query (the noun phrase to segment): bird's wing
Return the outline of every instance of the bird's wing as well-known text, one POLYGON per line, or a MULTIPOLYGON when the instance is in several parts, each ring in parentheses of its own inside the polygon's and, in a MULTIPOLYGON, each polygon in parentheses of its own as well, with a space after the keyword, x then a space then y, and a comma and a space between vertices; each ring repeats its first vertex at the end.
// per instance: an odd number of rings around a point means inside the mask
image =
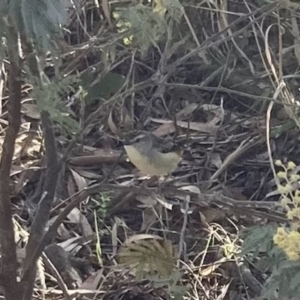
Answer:
POLYGON ((160 152, 165 153, 173 151, 177 151, 181 149, 181 147, 171 139, 169 138, 164 138, 164 139, 153 134, 152 134, 155 147, 158 149, 159 149, 160 152))

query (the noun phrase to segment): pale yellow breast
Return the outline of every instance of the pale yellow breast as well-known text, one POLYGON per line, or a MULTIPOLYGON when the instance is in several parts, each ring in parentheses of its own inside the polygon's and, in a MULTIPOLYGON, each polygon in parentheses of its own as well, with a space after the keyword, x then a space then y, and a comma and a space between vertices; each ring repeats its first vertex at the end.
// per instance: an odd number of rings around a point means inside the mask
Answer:
POLYGON ((129 145, 124 146, 124 147, 129 159, 142 173, 153 176, 159 176, 166 175, 173 172, 176 168, 181 159, 181 157, 175 153, 161 153, 157 152, 150 159, 146 156, 141 154, 136 148, 129 145))

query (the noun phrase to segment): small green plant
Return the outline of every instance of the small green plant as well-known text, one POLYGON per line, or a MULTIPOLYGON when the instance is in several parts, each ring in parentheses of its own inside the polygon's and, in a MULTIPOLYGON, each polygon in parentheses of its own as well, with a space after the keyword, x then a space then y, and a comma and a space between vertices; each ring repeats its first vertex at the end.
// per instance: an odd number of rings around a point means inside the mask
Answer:
POLYGON ((260 266, 265 273, 270 274, 263 291, 262 296, 263 299, 282 299, 288 297, 296 297, 298 300, 300 296, 300 229, 300 191, 296 185, 300 178, 297 172, 296 166, 293 162, 289 162, 285 165, 279 160, 274 163, 283 170, 277 172, 278 184, 278 190, 281 196, 280 199, 282 207, 285 209, 287 218, 290 222, 284 225, 274 224, 263 227, 257 227, 248 234, 244 244, 244 253, 254 252, 253 258, 259 257, 259 263, 265 267, 263 268, 260 266))
POLYGON ((184 296, 190 288, 190 286, 185 286, 181 284, 182 273, 175 267, 175 253, 171 241, 157 236, 145 235, 142 234, 133 236, 124 242, 124 243, 120 248, 118 255, 118 261, 122 264, 129 267, 139 280, 146 279, 150 280, 155 288, 167 288, 168 292, 172 295, 172 299, 183 299, 184 296))
POLYGON ((95 210, 96 210, 98 218, 103 219, 107 216, 108 207, 109 207, 111 201, 112 195, 110 192, 102 192, 96 195, 95 196, 94 201, 96 204, 95 210))
POLYGON ((278 191, 280 192, 281 196, 281 203, 284 208, 287 212, 287 217, 289 221, 289 227, 278 227, 273 239, 275 244, 285 253, 289 260, 296 261, 300 261, 300 235, 299 231, 300 227, 300 189, 293 190, 293 186, 295 186, 300 178, 300 176, 295 173, 296 166, 293 162, 289 162, 285 167, 280 160, 276 161, 276 165, 281 167, 284 170, 277 173, 278 178, 283 181, 278 187, 278 191))

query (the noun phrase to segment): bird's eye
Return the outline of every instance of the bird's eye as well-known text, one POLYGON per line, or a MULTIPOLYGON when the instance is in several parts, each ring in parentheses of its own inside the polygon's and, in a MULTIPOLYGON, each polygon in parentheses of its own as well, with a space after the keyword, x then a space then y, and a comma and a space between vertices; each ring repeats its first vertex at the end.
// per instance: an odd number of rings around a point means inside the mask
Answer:
POLYGON ((135 142, 138 143, 141 141, 141 138, 136 138, 135 142))

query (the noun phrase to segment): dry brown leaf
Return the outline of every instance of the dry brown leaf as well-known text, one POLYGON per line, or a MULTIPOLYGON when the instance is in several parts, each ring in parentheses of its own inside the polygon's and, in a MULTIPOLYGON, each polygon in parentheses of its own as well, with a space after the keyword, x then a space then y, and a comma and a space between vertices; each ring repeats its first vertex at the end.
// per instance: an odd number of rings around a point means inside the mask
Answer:
POLYGON ((217 153, 212 153, 210 156, 210 163, 216 167, 219 168, 221 167, 223 163, 222 164, 221 156, 217 153))
MULTIPOLYGON (((27 167, 26 170, 24 166, 14 165, 12 165, 11 170, 10 176, 14 176, 27 171, 27 167)), ((36 167, 37 169, 40 167, 36 167)), ((34 168, 33 166, 32 168, 34 168)))
POLYGON ((123 127, 125 132, 132 130, 133 130, 134 126, 134 122, 133 120, 128 113, 126 109, 124 115, 123 127))
POLYGON ((101 4, 105 17, 107 20, 110 27, 112 27, 111 14, 109 7, 109 5, 108 0, 101 0, 101 4))
POLYGON ((83 145, 82 150, 83 148, 83 152, 85 155, 87 151, 89 154, 93 154, 98 148, 87 145, 83 145))
POLYGON ((113 253, 113 257, 115 257, 117 253, 118 241, 117 235, 118 223, 114 223, 112 228, 111 235, 112 241, 113 253))
POLYGON ((228 260, 225 258, 223 258, 219 260, 212 265, 200 271, 200 275, 204 277, 206 277, 210 275, 212 273, 219 267, 228 260))
POLYGON ((156 205, 157 204, 157 200, 150 196, 150 195, 138 194, 140 195, 136 195, 135 199, 140 202, 144 205, 140 205, 140 207, 151 207, 156 205))
POLYGON ((148 208, 144 210, 142 217, 143 217, 143 221, 141 227, 141 231, 147 230, 157 219, 157 215, 155 214, 153 209, 152 208, 148 208))
POLYGON ((70 230, 66 228, 66 227, 63 223, 61 224, 60 224, 57 230, 58 236, 63 240, 64 240, 68 239, 72 237, 70 230))
POLYGON ((142 240, 151 239, 163 240, 163 238, 157 235, 149 234, 137 234, 127 239, 124 243, 124 245, 130 244, 134 242, 142 240))
POLYGON ((203 104, 201 107, 202 110, 206 112, 206 113, 211 115, 210 119, 209 117, 208 119, 210 124, 218 124, 224 117, 224 112, 222 108, 220 106, 212 104, 203 104), (213 123, 210 122, 213 120, 213 123))
POLYGON ((157 201, 163 206, 167 209, 170 210, 172 210, 173 206, 173 204, 169 203, 162 195, 156 194, 154 196, 157 201))
POLYGON ((220 209, 216 209, 209 207, 202 207, 201 210, 201 217, 202 221, 205 221, 208 224, 212 223, 210 222, 214 222, 218 221, 223 220, 226 218, 226 214, 220 209), (204 217, 204 220, 203 219, 204 217))
POLYGON ((69 196, 71 196, 75 194, 76 192, 76 190, 74 180, 72 176, 68 176, 67 187, 68 192, 69 196))
POLYGON ((31 119, 39 120, 40 118, 40 112, 36 104, 24 103, 23 102, 21 112, 28 117, 33 118, 31 119))
POLYGON ((173 122, 172 123, 164 124, 156 128, 157 129, 152 132, 152 133, 157 136, 160 137, 165 136, 171 134, 175 132, 175 126, 173 122))
POLYGON ((22 141, 22 147, 20 155, 20 157, 33 157, 37 154, 35 153, 40 153, 42 146, 42 142, 40 138, 37 138, 37 136, 35 133, 31 132, 25 134, 25 138, 22 141))
POLYGON ((120 130, 118 128, 115 124, 114 120, 113 119, 113 109, 112 109, 109 114, 108 121, 108 126, 110 129, 114 134, 118 135, 120 134, 120 130))
POLYGON ((184 128, 188 128, 191 130, 199 131, 200 132, 204 132, 212 134, 216 134, 218 130, 219 127, 214 125, 219 122, 218 118, 216 118, 211 121, 207 123, 193 122, 185 122, 181 121, 177 122, 177 126, 184 128))
POLYGON ((200 189, 198 189, 200 188, 194 185, 187 185, 189 186, 184 186, 179 188, 179 189, 191 192, 192 193, 200 195, 201 193, 200 189))
POLYGON ((100 283, 101 279, 105 278, 104 277, 103 273, 104 269, 101 269, 91 275, 84 281, 80 287, 81 289, 92 290, 97 290, 98 287, 100 283))
POLYGON ((70 169, 70 170, 72 174, 78 189, 78 191, 80 191, 87 187, 87 183, 84 177, 81 176, 76 172, 72 169, 70 169))
POLYGON ((76 168, 76 172, 81 176, 90 180, 94 180, 100 178, 101 176, 95 172, 85 170, 77 169, 76 168))
POLYGON ((81 226, 83 236, 88 236, 86 237, 93 235, 93 231, 91 227, 91 226, 86 218, 80 211, 78 208, 74 208, 67 216, 70 221, 75 224, 80 224, 81 226))
MULTIPOLYGON (((192 122, 177 121, 177 126, 180 127, 185 128, 189 128, 190 130, 194 130, 196 131, 209 133, 214 134, 218 131, 218 126, 215 126, 215 123, 217 123, 219 119, 217 118, 216 118, 212 120, 212 121, 208 123, 192 122)), ((151 118, 151 121, 158 123, 164 124, 172 124, 174 127, 173 121, 161 119, 153 118, 151 118)), ((156 132, 162 129, 159 129, 157 128, 155 132, 156 132)))
POLYGON ((187 117, 193 113, 198 107, 199 105, 195 103, 191 103, 189 104, 182 109, 182 110, 177 113, 176 114, 176 119, 179 120, 180 120, 187 117))
POLYGON ((71 237, 68 239, 58 244, 66 251, 71 253, 76 253, 76 248, 81 247, 80 245, 82 244, 83 240, 86 242, 86 238, 84 238, 80 236, 74 236, 76 237, 71 237))
POLYGON ((118 108, 113 108, 110 112, 108 119, 108 125, 111 131, 116 134, 116 135, 121 136, 121 131, 129 131, 133 129, 134 122, 132 118, 130 116, 126 107, 123 106, 118 108))
MULTIPOLYGON (((62 239, 68 239, 72 236, 70 230, 66 228, 64 224, 63 223, 61 224, 60 225, 57 230, 58 236, 62 239)), ((47 227, 51 226, 57 218, 59 216, 57 215, 53 217, 47 222, 47 227)))
POLYGON ((80 221, 81 225, 83 234, 84 237, 88 237, 93 236, 94 232, 93 232, 92 228, 87 219, 84 215, 81 215, 81 223, 80 221))
POLYGON ((40 137, 38 139, 36 135, 37 134, 29 132, 31 133, 23 133, 18 136, 16 140, 15 146, 14 159, 19 159, 25 156, 35 156, 36 153, 39 153, 42 146, 40 137))
MULTIPOLYGON (((77 190, 80 191, 84 190, 87 186, 88 185, 86 180, 85 178, 81 176, 76 172, 72 169, 70 169, 73 176, 75 182, 77 186, 77 190)), ((83 202, 82 200, 82 203, 87 203, 90 197, 88 195, 83 202)), ((74 194, 69 195, 71 196, 74 194)))

